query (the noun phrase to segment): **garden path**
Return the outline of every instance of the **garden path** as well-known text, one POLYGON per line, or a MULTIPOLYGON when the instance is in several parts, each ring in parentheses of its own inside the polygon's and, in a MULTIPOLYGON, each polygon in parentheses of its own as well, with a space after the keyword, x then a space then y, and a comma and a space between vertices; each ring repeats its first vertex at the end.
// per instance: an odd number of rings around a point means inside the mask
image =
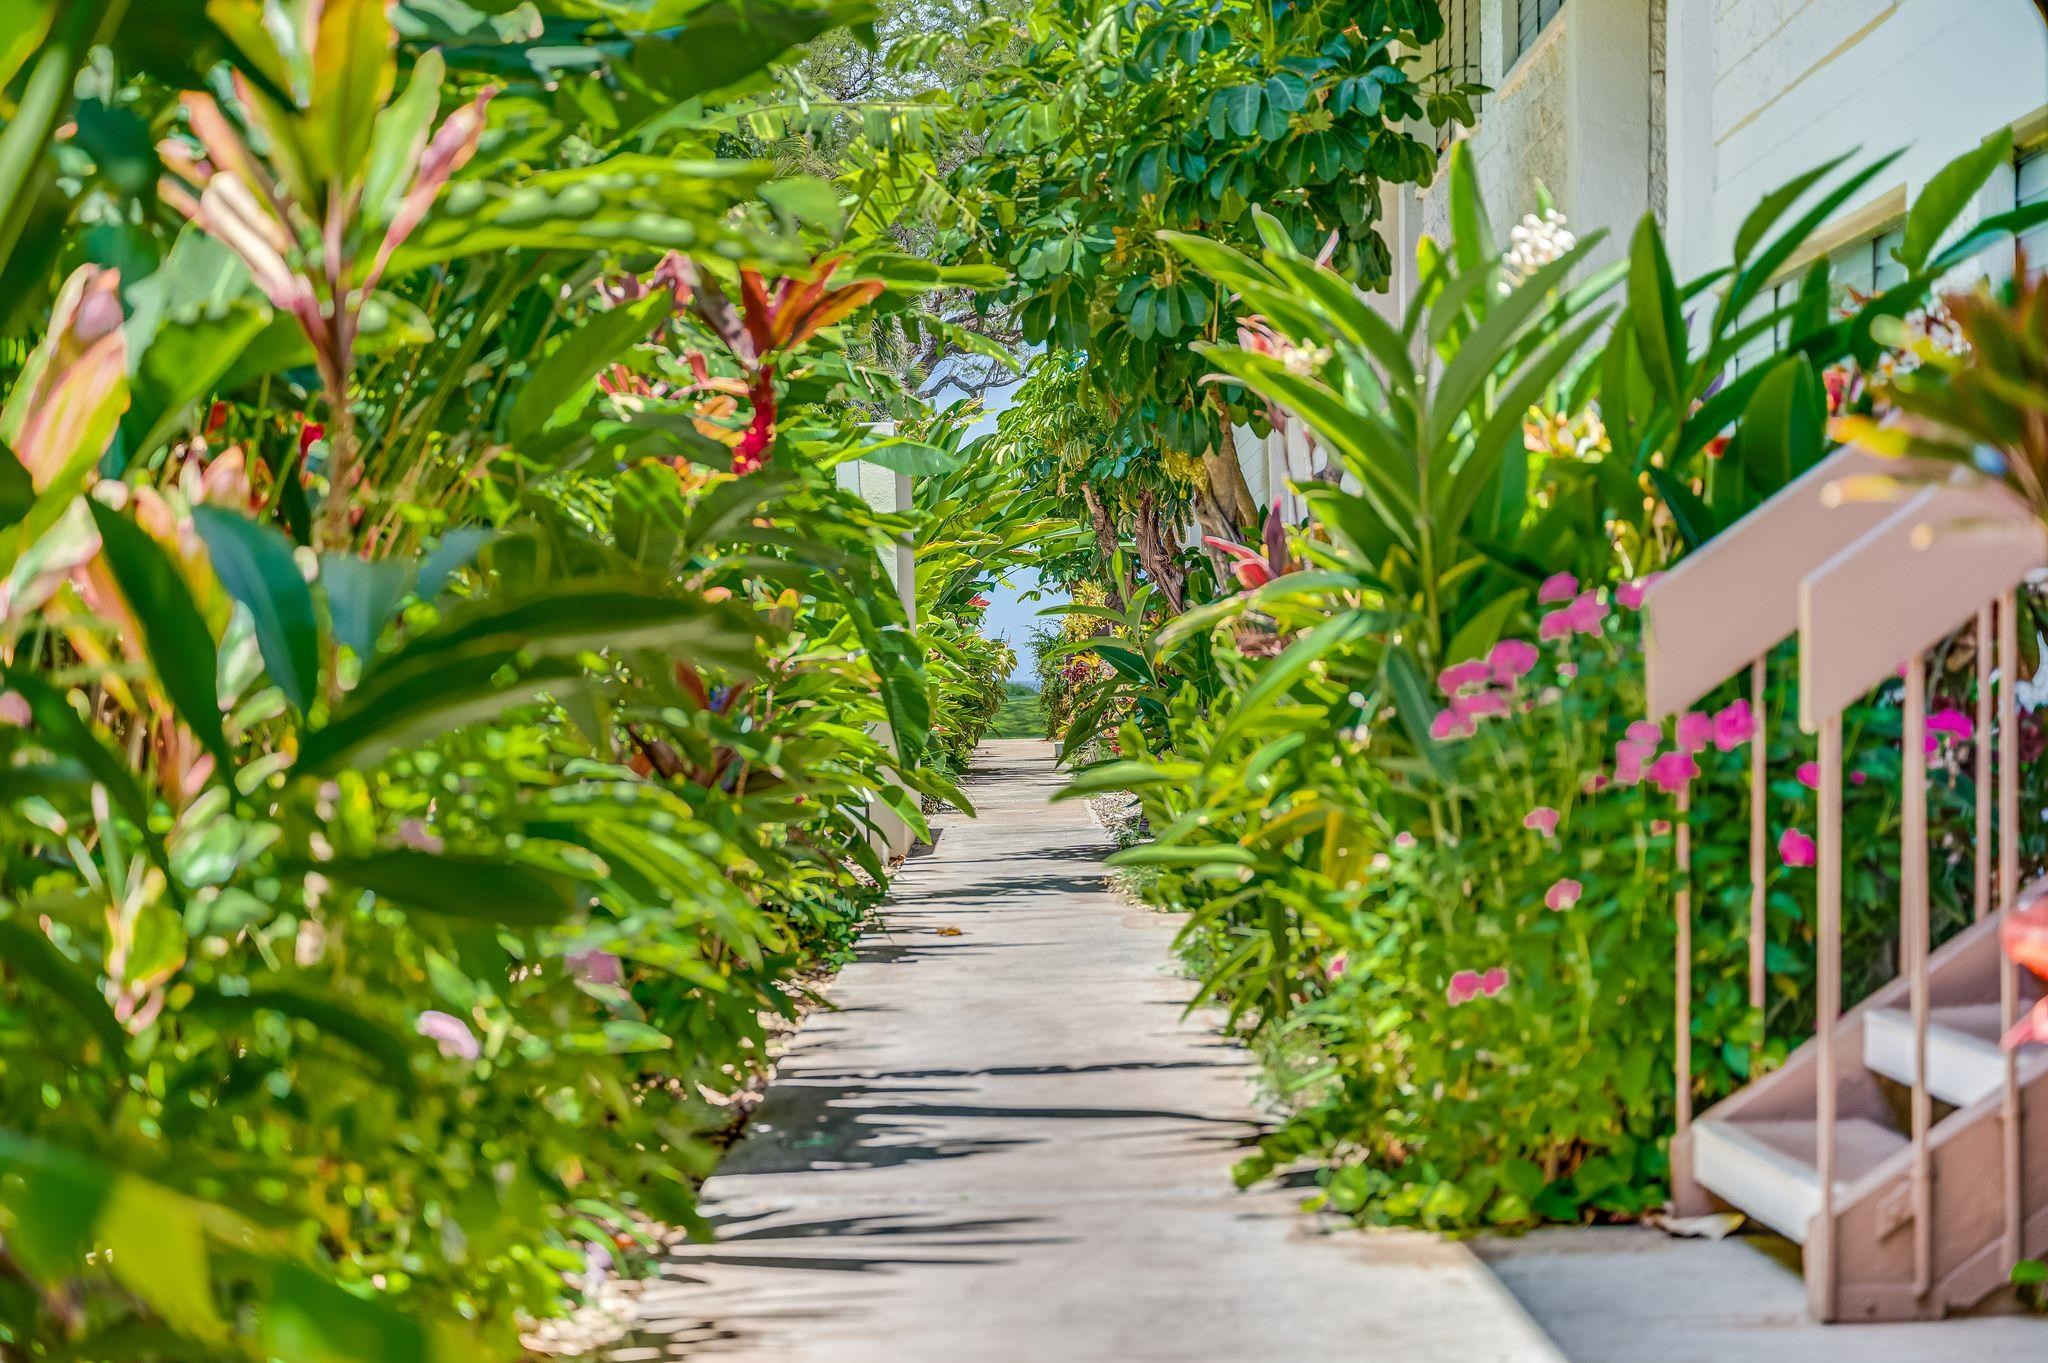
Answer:
POLYGON ((1494 1276, 1465 1248, 1424 1237, 1330 1234, 1283 1188, 1235 1193, 1228 1172, 1255 1119, 1246 1057, 1183 1009, 1194 988, 1173 969, 1174 921, 1109 894, 1102 861, 1113 845, 1082 803, 1049 804, 1061 782, 1044 742, 984 743, 970 777, 980 818, 944 817, 937 847, 906 866, 884 918, 796 1040, 752 1125, 704 1190, 718 1242, 680 1248, 639 1302, 643 1329, 614 1359, 712 1358, 767 1363, 1233 1363, 1337 1357, 1388 1363, 1552 1363, 1560 1357, 1494 1276))

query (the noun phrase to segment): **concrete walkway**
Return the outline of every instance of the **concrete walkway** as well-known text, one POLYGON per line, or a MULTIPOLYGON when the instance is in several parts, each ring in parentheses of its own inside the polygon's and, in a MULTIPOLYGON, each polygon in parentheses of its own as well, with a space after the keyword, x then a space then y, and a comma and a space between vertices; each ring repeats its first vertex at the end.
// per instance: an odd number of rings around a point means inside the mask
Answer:
POLYGON ((697 1358, 769 1363, 1247 1363, 1323 1359, 1399 1363, 1613 1363, 1700 1358, 1758 1363, 1840 1357, 1853 1360, 2021 1357, 2039 1327, 2007 1321, 1954 1341, 1868 1329, 1820 1332, 1804 1326, 1797 1281, 1743 1246, 1680 1246, 1644 1231, 1471 1248, 1419 1234, 1365 1234, 1303 1215, 1287 1190, 1233 1191, 1228 1171, 1255 1120, 1245 1057, 1183 1009, 1193 987, 1176 973, 1171 946, 1177 920, 1133 908, 1105 891, 1106 836, 1082 804, 1047 804, 1060 783, 1045 743, 986 743, 971 773, 979 820, 948 816, 936 849, 907 866, 881 928, 801 1032, 747 1135, 704 1189, 718 1243, 680 1248, 640 1299, 641 1329, 614 1360, 697 1358), (1734 1262, 1744 1288, 1707 1323, 1686 1312, 1711 1289, 1686 1268, 1734 1262), (1650 1294, 1629 1279, 1630 1246, 1658 1250, 1650 1294), (1685 1347, 1711 1324, 1712 1355, 1685 1347), (1758 1325, 1780 1349, 1748 1347, 1758 1325))

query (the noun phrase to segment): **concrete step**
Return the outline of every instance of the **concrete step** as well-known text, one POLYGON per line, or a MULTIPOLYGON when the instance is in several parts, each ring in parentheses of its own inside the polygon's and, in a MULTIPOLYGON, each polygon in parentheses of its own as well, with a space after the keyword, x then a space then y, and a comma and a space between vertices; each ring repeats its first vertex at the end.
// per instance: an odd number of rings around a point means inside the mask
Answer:
MULTIPOLYGON (((1817 1166, 1816 1124, 1813 1120, 1717 1118, 1709 1116, 1694 1125, 1694 1173, 1698 1182, 1723 1200, 1796 1243, 1804 1243, 1821 1202, 1821 1186, 1817 1166)), ((1908 1144, 1907 1136, 1868 1117, 1849 1117, 1838 1122, 1835 1182, 1838 1195, 1908 1144)))

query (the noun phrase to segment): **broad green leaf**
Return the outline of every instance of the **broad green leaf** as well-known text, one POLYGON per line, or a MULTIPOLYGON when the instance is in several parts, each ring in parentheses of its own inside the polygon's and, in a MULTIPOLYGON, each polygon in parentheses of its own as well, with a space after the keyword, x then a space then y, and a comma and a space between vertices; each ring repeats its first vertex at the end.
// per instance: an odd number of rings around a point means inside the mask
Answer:
POLYGON ((69 1007, 101 1041, 106 1058, 119 1062, 125 1055, 127 1036, 115 1018, 95 980, 84 969, 70 961, 42 931, 17 920, 0 920, 0 956, 17 977, 39 985, 69 1007))
POLYGON ((953 471, 961 466, 962 460, 958 454, 933 445, 902 438, 893 438, 859 448, 857 456, 860 460, 899 473, 919 477, 935 476, 953 471))
POLYGON ((2013 160, 2013 134, 2008 126, 1992 134, 1978 147, 1953 160, 1930 178, 1915 200, 1907 219, 1903 243, 1898 249, 1898 259, 1910 272, 1919 273, 1956 220, 1976 199, 1995 172, 2013 160))
POLYGON ((396 77, 396 37, 389 20, 390 0, 323 0, 317 9, 317 32, 311 36, 311 98, 304 119, 303 143, 312 153, 320 190, 337 194, 362 183, 378 119, 389 99, 396 77))
POLYGON ((1638 228, 1631 249, 1628 301, 1633 333, 1646 373, 1667 404, 1676 409, 1682 405, 1681 383, 1690 349, 1662 236, 1653 218, 1646 217, 1638 228))
POLYGON ((341 1002, 287 986, 256 985, 243 994, 228 994, 206 988, 198 989, 185 1011, 212 1017, 238 1017, 260 1012, 270 1012, 308 1023, 325 1036, 349 1046, 375 1063, 384 1079, 408 1091, 415 1085, 410 1063, 415 1042, 341 1002))
POLYGON ((516 444, 535 437, 573 416, 587 403, 590 387, 598 374, 634 345, 647 337, 657 322, 666 318, 676 305, 672 293, 661 288, 633 302, 598 312, 556 340, 548 353, 530 368, 506 418, 507 435, 516 444))
POLYGON ((375 654, 375 644, 406 594, 413 575, 408 565, 392 560, 366 560, 351 554, 323 554, 318 578, 325 593, 335 639, 367 663, 375 654))
POLYGON ((227 779, 235 765, 224 735, 217 688, 218 658, 216 645, 175 564, 161 546, 128 517, 91 498, 90 511, 101 538, 104 557, 140 631, 150 663, 172 705, 218 764, 218 777, 227 779))
POLYGON ((563 921, 575 913, 578 901, 575 882, 566 876, 527 865, 503 855, 439 853, 399 847, 363 856, 294 863, 294 869, 317 873, 334 882, 373 893, 393 903, 439 915, 510 926, 539 926, 563 921))
POLYGON ((215 506, 203 505, 193 508, 193 520, 208 549, 215 571, 227 591, 250 612, 266 668, 289 702, 303 715, 319 690, 320 635, 312 594, 297 566, 290 543, 277 530, 215 506))

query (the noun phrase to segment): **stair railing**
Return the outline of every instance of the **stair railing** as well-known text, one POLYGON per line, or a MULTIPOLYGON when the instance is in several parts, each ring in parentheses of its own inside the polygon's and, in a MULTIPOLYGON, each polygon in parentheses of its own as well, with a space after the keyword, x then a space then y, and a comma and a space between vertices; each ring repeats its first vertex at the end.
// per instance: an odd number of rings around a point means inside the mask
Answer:
MULTIPOLYGON (((1821 734, 1821 965, 1817 1036, 1831 1037, 1840 1014, 1841 716, 1847 708, 1889 677, 1903 653, 1900 873, 1900 970, 1907 980, 1912 1031, 1911 1124, 1914 1293, 1923 1302, 1932 1289, 1933 1193, 1931 1171, 1932 1102, 1928 1076, 1930 915, 1926 802, 1926 651, 1965 619, 1982 619, 1986 601, 2008 592, 2042 557, 2040 534, 2001 489, 1973 483, 1926 489, 1800 584, 1801 727, 1821 734), (2021 534, 1983 529, 2009 518, 2021 534)), ((1833 1046, 1821 1045, 1817 1054, 1820 1079, 1818 1125, 1821 1208, 1808 1250, 1819 1257, 1809 1278, 1814 1314, 1823 1319, 1839 1318, 1839 1276, 1834 1267, 1834 1166, 1838 1083, 1833 1046)), ((2009 696, 2016 657, 2002 648, 1996 661, 2001 693, 2009 696)), ((1974 882, 1985 880, 1991 845, 1981 838, 1976 844, 1974 882)), ((2014 825, 2001 820, 1999 843, 2014 843, 2014 825)), ((2019 1191, 2015 1181, 2007 1189, 2009 1203, 2019 1191)), ((2011 785, 2008 766, 1998 776, 2011 785)), ((2016 1106, 2007 1125, 2017 1128, 2016 1106)))
MULTIPOLYGON (((1646 594, 1644 605, 1648 718, 1661 724, 1749 668, 1753 711, 1762 724, 1770 649, 1797 632, 1800 584, 1807 574, 1886 519, 1895 508, 1869 503, 1832 506, 1826 491, 1840 480, 1884 471, 1882 460, 1850 447, 1825 459, 1664 575, 1646 594), (1740 611, 1728 610, 1730 600, 1743 603, 1740 611)), ((1676 933, 1676 1128, 1671 1148, 1674 1208, 1684 1217, 1710 1211, 1712 1203, 1692 1178, 1693 1087, 1691 1046, 1692 940, 1689 809, 1682 803, 1676 821, 1679 886, 1674 905, 1676 933)), ((1749 999, 1759 1015, 1767 1002, 1766 849, 1767 746, 1761 737, 1753 742, 1750 778, 1751 856, 1749 999)))

